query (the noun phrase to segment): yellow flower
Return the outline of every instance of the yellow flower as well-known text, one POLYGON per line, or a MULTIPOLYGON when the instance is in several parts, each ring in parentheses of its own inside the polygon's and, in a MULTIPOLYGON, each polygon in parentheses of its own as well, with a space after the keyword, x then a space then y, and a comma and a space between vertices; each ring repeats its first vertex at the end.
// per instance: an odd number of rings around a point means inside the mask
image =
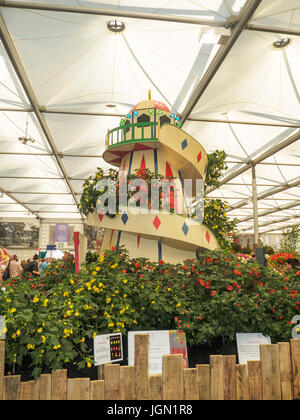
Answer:
POLYGON ((96 337, 97 333, 95 332, 94 331, 92 338, 94 339, 96 337))
POLYGON ((85 289, 81 288, 80 288, 74 291, 76 292, 74 293, 78 294, 83 290, 85 289))
POLYGON ((33 344, 27 344, 27 347, 30 351, 30 349, 34 350, 35 349, 35 345, 33 344))
POLYGON ((87 365, 87 366, 89 369, 92 365, 88 360, 87 365))
POLYGON ((43 343, 46 341, 46 337, 43 335, 41 336, 42 340, 42 344, 43 343))
POLYGON ((53 347, 54 350, 56 350, 62 347, 61 346, 59 343, 58 345, 54 346, 53 347))
POLYGON ((126 298, 127 296, 127 294, 125 292, 123 295, 123 298, 126 298))
POLYGON ((124 313, 126 309, 125 308, 120 310, 120 314, 123 314, 124 313))
POLYGON ((75 313, 76 318, 77 317, 79 316, 79 312, 77 310, 75 313))
POLYGON ((12 313, 16 312, 16 308, 11 308, 10 311, 10 313, 12 313))
POLYGON ((114 327, 114 323, 110 322, 108 325, 108 327, 114 327))
POLYGON ((79 341, 83 343, 85 342, 85 338, 84 337, 79 341))
POLYGON ((6 301, 8 303, 12 302, 10 301, 12 300, 7 298, 6 301))
POLYGON ((46 307, 47 307, 47 306, 49 299, 45 299, 43 303, 43 306, 46 307))
POLYGON ((111 298, 106 298, 106 302, 107 304, 111 302, 111 298))
POLYGON ((67 291, 66 290, 63 294, 64 297, 68 297, 69 296, 69 292, 67 291))
POLYGON ((41 333, 43 330, 44 329, 40 328, 36 331, 39 333, 41 333))
POLYGON ((123 282, 125 284, 129 281, 126 279, 124 279, 123 282))
POLYGON ((100 267, 96 267, 96 270, 97 272, 100 271, 100 267))
POLYGON ((71 279, 69 281, 71 285, 74 285, 74 281, 75 280, 71 279))
POLYGON ((33 303, 37 303, 39 300, 39 298, 35 296, 33 299, 33 303))
POLYGON ((120 292, 117 290, 115 290, 114 293, 117 294, 120 292))
POLYGON ((13 333, 11 337, 14 339, 16 339, 16 333, 13 333))
POLYGON ((179 301, 176 306, 177 307, 181 307, 181 303, 179 301))
POLYGON ((93 276, 96 276, 97 274, 96 270, 95 272, 94 270, 92 273, 93 276))

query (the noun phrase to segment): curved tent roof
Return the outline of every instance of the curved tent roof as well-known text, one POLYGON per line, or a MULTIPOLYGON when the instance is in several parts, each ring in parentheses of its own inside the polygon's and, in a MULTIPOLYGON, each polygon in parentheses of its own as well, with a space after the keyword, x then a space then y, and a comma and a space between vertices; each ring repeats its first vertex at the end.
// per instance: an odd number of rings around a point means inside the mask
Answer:
POLYGON ((122 117, 151 91, 154 99, 162 102, 182 117, 183 129, 198 139, 208 153, 217 149, 226 151, 229 170, 224 175, 219 189, 210 189, 208 196, 224 198, 230 203, 229 215, 240 219, 239 230, 244 233, 253 233, 252 170, 254 166, 256 175, 260 232, 279 231, 284 227, 299 223, 300 215, 300 118, 300 0, 153 0, 106 0, 100 1, 70 0, 0 1, 0 193, 0 219, 37 217, 43 219, 80 219, 78 208, 83 182, 97 167, 106 165, 102 158, 107 130, 118 125, 122 117), (111 19, 125 23, 125 31, 115 33, 108 30, 107 24, 111 19), (17 139, 26 133, 36 141, 23 144, 17 139))

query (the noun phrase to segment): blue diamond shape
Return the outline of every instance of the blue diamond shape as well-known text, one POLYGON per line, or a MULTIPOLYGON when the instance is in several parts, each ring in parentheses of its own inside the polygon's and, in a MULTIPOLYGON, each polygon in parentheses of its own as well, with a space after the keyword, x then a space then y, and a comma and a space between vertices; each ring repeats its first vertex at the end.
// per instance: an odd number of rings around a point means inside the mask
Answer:
POLYGON ((181 143, 182 149, 183 151, 188 145, 187 139, 186 139, 181 143))
POLYGON ((128 220, 128 215, 125 213, 124 212, 121 218, 123 222, 123 223, 125 226, 128 220))
POLYGON ((182 230, 186 237, 187 233, 188 235, 189 230, 188 226, 186 224, 185 222, 182 228, 182 230))

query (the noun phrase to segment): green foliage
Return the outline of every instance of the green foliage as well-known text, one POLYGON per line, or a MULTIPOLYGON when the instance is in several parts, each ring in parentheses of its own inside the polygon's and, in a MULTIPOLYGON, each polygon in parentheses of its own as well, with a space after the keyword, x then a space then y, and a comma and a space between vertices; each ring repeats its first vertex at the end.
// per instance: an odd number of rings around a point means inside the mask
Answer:
POLYGON ((237 220, 229 218, 226 213, 228 206, 225 201, 217 199, 206 199, 205 201, 204 220, 204 224, 211 229, 215 236, 222 250, 223 249, 229 249, 232 244, 232 234, 235 229, 237 224, 237 220))
POLYGON ((300 235, 300 225, 297 225, 290 228, 287 228, 283 233, 283 239, 281 242, 281 246, 280 250, 281 252, 290 253, 297 255, 296 250, 297 252, 297 246, 299 241, 300 235))
POLYGON ((72 367, 82 368, 93 364, 92 340, 95 335, 121 331, 125 336, 129 330, 173 329, 177 328, 186 332, 189 342, 200 344, 211 341, 218 336, 225 341, 234 342, 236 332, 262 332, 271 336, 274 341, 285 341, 290 339, 292 327, 290 323, 292 318, 299 313, 299 285, 296 274, 289 278, 280 276, 272 270, 255 264, 243 263, 232 254, 226 255, 220 252, 207 253, 198 260, 189 260, 182 264, 175 265, 143 259, 129 259, 126 250, 108 251, 96 261, 88 264, 77 275, 61 261, 51 264, 43 278, 6 282, 0 292, 0 314, 5 315, 7 331, 6 350, 6 363, 9 368, 30 363, 35 377, 45 370, 72 367))
POLYGON ((225 161, 227 156, 225 152, 226 151, 222 151, 216 150, 216 151, 208 155, 208 164, 206 172, 205 187, 206 190, 208 187, 212 187, 219 188, 220 183, 219 181, 224 171, 225 171, 229 168, 228 167, 225 161))

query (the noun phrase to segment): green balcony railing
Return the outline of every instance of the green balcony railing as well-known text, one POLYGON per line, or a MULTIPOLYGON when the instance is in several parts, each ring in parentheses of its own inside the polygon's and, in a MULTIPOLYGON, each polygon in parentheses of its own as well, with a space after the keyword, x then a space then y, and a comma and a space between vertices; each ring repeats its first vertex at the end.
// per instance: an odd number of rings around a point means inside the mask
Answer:
POLYGON ((106 148, 116 147, 117 145, 137 142, 152 141, 158 141, 159 122, 142 122, 138 123, 128 124, 120 126, 108 131, 106 138, 106 148))

